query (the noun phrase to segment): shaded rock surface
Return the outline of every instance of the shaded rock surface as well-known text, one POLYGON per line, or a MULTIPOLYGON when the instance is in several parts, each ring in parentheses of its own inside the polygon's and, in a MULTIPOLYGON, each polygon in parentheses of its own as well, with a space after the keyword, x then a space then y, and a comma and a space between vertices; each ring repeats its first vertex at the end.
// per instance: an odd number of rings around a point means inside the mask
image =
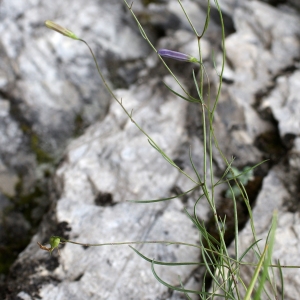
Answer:
MULTIPOLYGON (((1 190, 6 195, 16 195, 15 184, 19 179, 18 169, 21 163, 27 173, 28 169, 36 170, 38 163, 37 154, 31 150, 33 144, 52 156, 74 136, 76 115, 83 127, 92 124, 82 135, 68 144, 52 179, 51 207, 37 233, 12 267, 7 282, 7 298, 44 299, 183 299, 181 294, 173 293, 154 279, 150 265, 135 254, 126 246, 86 247, 68 244, 61 247, 60 256, 54 253, 52 257, 37 247, 36 242, 46 243, 48 238, 54 234, 85 243, 93 243, 140 240, 173 240, 197 243, 198 233, 184 213, 184 207, 190 209, 199 192, 169 202, 150 204, 135 204, 124 201, 130 199, 153 199, 172 196, 179 191, 185 191, 193 186, 192 182, 168 164, 127 117, 115 101, 108 107, 110 97, 99 82, 93 63, 84 45, 47 31, 41 25, 45 19, 54 19, 90 41, 105 74, 119 88, 116 92, 129 112, 133 108, 133 117, 158 144, 189 174, 193 174, 188 155, 188 147, 192 145, 193 158, 198 169, 202 171, 201 113, 193 106, 173 97, 161 83, 162 80, 175 87, 174 83, 139 34, 128 12, 120 1, 97 2, 90 0, 84 2, 57 4, 50 7, 31 1, 29 7, 16 6, 8 1, 1 2, 5 12, 0 30, 3 34, 1 63, 7 71, 0 73, 1 107, 0 121, 3 125, 1 153, 2 165, 1 190), (22 37, 16 38, 18 30, 22 30, 22 37)), ((227 57, 223 88, 215 119, 215 131, 221 148, 227 157, 235 156, 237 168, 255 164, 266 158, 272 159, 255 173, 255 179, 265 177, 253 212, 259 236, 265 239, 273 210, 279 210, 279 226, 274 258, 281 258, 281 264, 300 265, 297 256, 298 249, 297 216, 299 209, 299 123, 297 116, 300 100, 297 94, 299 84, 300 34, 298 14, 255 1, 239 1, 239 5, 233 5, 233 1, 224 1, 225 11, 236 32, 230 28, 226 41, 227 57)), ((158 46, 193 54, 196 48, 194 38, 178 5, 170 1, 159 1, 146 7, 143 1, 136 1, 134 9, 145 24, 150 35, 158 46)), ((171 245, 148 244, 134 246, 150 258, 174 262, 199 260, 201 252, 194 248, 171 245)), ((177 268, 155 267, 159 275, 170 284, 178 284, 178 274, 186 288, 199 289, 202 270, 191 266, 177 268)), ((211 50, 219 46, 219 25, 213 19, 206 39, 202 41, 205 65, 212 80, 212 93, 216 94, 217 78, 211 62, 211 50)), ((284 271, 286 293, 284 299, 297 299, 299 282, 299 269, 284 271)), ((191 83, 193 66, 167 61, 187 89, 195 93, 191 83)), ((204 22, 199 16, 205 16, 204 1, 184 1, 200 33, 204 22)), ((252 240, 248 223, 240 235, 241 249, 248 247, 252 240)), ((210 221, 209 207, 203 199, 198 215, 205 221, 210 221)), ((42 175, 41 168, 26 179, 24 186, 32 187, 42 175)), ((225 168, 224 162, 215 155, 214 168, 220 176, 225 168)), ((1 207, 6 207, 10 199, 4 196, 0 200, 1 207)), ((245 270, 245 279, 250 278, 253 270, 245 270)), ((217 53, 217 64, 219 68, 221 54, 217 53)))

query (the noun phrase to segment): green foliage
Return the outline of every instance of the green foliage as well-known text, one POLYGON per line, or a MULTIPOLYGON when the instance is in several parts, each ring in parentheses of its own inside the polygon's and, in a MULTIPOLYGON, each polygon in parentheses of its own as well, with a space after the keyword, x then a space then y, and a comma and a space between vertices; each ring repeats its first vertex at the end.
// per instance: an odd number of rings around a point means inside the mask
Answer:
POLYGON ((54 161, 50 154, 49 154, 45 151, 42 149, 40 139, 36 133, 26 124, 21 124, 21 129, 28 138, 29 138, 30 146, 31 149, 36 156, 36 159, 39 164, 48 163, 53 163, 54 161))

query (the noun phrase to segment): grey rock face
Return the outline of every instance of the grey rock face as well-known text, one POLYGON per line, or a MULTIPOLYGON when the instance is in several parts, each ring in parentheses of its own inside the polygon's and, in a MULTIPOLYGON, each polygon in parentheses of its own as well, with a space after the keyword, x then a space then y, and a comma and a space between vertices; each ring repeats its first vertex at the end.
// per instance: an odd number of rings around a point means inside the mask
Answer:
MULTIPOLYGON (((11 95, 18 100, 16 106, 46 148, 55 151, 74 131, 74 119, 79 112, 84 124, 92 124, 83 135, 73 140, 67 147, 53 179, 52 207, 31 242, 12 267, 8 284, 10 295, 24 299, 38 298, 51 299, 182 299, 180 294, 170 292, 153 277, 150 265, 125 246, 86 247, 69 244, 61 246, 59 257, 55 252, 52 257, 37 247, 36 242, 46 243, 50 235, 60 235, 79 242, 88 243, 145 240, 173 240, 197 243, 198 233, 183 212, 185 206, 190 207, 197 196, 193 194, 185 199, 153 204, 135 204, 125 201, 129 199, 155 199, 172 195, 175 189, 185 191, 193 186, 191 182, 168 164, 127 117, 115 101, 108 107, 109 97, 98 80, 92 60, 84 46, 36 26, 32 19, 54 19, 90 41, 105 74, 112 80, 116 78, 130 88, 115 90, 129 112, 133 108, 133 117, 173 160, 183 165, 185 173, 192 174, 192 169, 188 164, 188 148, 191 143, 196 166, 201 170, 203 161, 199 112, 193 107, 175 98, 160 84, 162 75, 156 55, 149 52, 119 1, 97 2, 90 0, 83 3, 64 2, 46 7, 32 1, 28 8, 4 2, 7 16, 21 21, 13 22, 7 17, 2 24, 3 48, 8 58, 1 60, 8 76, 0 75, 0 83, 5 95, 11 95), (18 41, 12 33, 18 33, 18 26, 23 29, 25 37, 18 41), (124 60, 126 67, 118 69, 124 60), (145 62, 138 61, 145 56, 145 62)), ((279 222, 274 259, 281 258, 281 264, 298 264, 298 239, 297 232, 299 161, 300 144, 297 114, 299 99, 297 92, 299 77, 296 62, 299 58, 299 18, 257 1, 240 1, 238 7, 231 5, 233 1, 227 1, 227 14, 233 16, 237 32, 227 37, 227 68, 221 96, 215 119, 215 131, 221 148, 227 157, 236 156, 238 166, 251 165, 260 162, 266 155, 256 144, 258 138, 268 132, 277 130, 274 122, 263 118, 264 110, 278 121, 279 138, 288 148, 281 161, 274 160, 272 169, 264 180, 253 212, 259 237, 265 238, 274 208, 279 210, 279 222), (285 139, 292 136, 292 144, 285 139), (284 71, 288 68, 293 70, 288 74, 284 71)), ((195 48, 191 35, 173 2, 163 1, 162 5, 168 20, 180 20, 156 43, 161 47, 168 47, 188 53, 195 48)), ((199 249, 172 245, 148 244, 134 246, 150 258, 173 262, 199 260, 199 249)), ((170 284, 178 283, 178 274, 186 288, 199 289, 201 273, 195 266, 175 268, 155 267, 159 275, 170 284)), ((11 118, 7 96, 0 103, 3 107, 1 119, 8 133, 1 137, 5 143, 12 141, 3 151, 16 151, 26 137, 17 120, 11 118), (8 132, 14 132, 16 139, 12 139, 8 132)), ((299 270, 284 271, 286 292, 285 299, 297 299, 299 282, 299 270)), ((151 17, 149 23, 159 28, 167 28, 168 22, 162 22, 160 4, 148 5, 147 12, 151 17)), ((209 74, 214 74, 213 68, 209 66, 210 52, 216 41, 207 39, 203 41, 205 63, 209 74)), ((241 250, 253 243, 248 223, 240 235, 241 250)), ((183 82, 188 82, 188 68, 174 64, 176 73, 183 82)), ((200 2, 187 1, 189 12, 203 14, 200 2)), ((199 215, 205 221, 209 220, 209 206, 203 201, 199 215)), ((216 155, 215 170, 222 171, 226 166, 216 155)), ((3 171, 12 181, 15 175, 4 162, 3 171)), ((244 274, 246 282, 251 276, 253 269, 247 269, 244 274)), ((143 5, 138 1, 136 11, 143 15, 143 5)), ((213 24, 209 38, 213 40, 217 25, 213 24)), ((174 83, 168 75, 162 79, 173 87, 174 83)), ((217 82, 216 76, 212 81, 213 93, 217 82)), ((197 27, 204 23, 199 18, 197 27)), ((5 184, 7 191, 14 190, 5 184)), ((33 156, 31 164, 37 164, 33 156)), ((3 206, 8 204, 3 197, 3 206)), ((221 61, 217 53, 217 64, 221 61)))
POLYGON ((264 99, 261 105, 261 109, 270 109, 275 117, 279 124, 279 130, 282 140, 286 143, 288 147, 291 147, 291 139, 299 136, 300 130, 300 120, 299 122, 300 106, 299 96, 298 94, 300 82, 300 74, 299 70, 297 70, 290 74, 278 77, 276 80, 275 88, 271 90, 270 94, 264 99))
POLYGON ((250 1, 239 5, 233 16, 237 32, 229 36, 226 40, 227 62, 227 71, 224 76, 225 82, 219 108, 216 127, 217 137, 222 140, 224 136, 228 137, 228 150, 225 142, 224 152, 230 157, 232 155, 237 156, 237 162, 250 163, 261 161, 261 154, 254 145, 255 139, 265 132, 272 131, 273 125, 266 120, 262 119, 256 107, 259 96, 272 85, 275 78, 286 69, 295 65, 294 61, 299 58, 300 46, 298 37, 299 33, 299 18, 276 9, 257 1, 250 1))
MULTIPOLYGON (((114 56, 114 59, 136 59, 143 56, 145 47, 141 44, 142 38, 127 25, 122 25, 122 35, 117 34, 121 26, 119 21, 122 8, 122 2, 115 1, 113 11, 110 4, 98 5, 92 1, 85 3, 84 7, 78 2, 51 3, 51 9, 34 3, 20 11, 11 9, 10 3, 4 1, 3 6, 6 13, 0 29, 2 37, 2 41, 10 59, 14 59, 17 66, 16 75, 19 79, 14 89, 9 92, 11 96, 20 99, 19 109, 24 119, 30 124, 32 129, 41 139, 42 148, 48 152, 56 151, 69 138, 74 134, 76 117, 80 116, 86 125, 104 116, 107 110, 109 95, 100 82, 91 57, 87 48, 83 45, 46 29, 43 24, 46 19, 52 19, 68 27, 72 24, 77 24, 71 29, 81 36, 89 40, 91 36, 97 36, 97 44, 92 44, 98 57, 104 57, 108 55, 114 56), (58 12, 69 6, 72 6, 72 13, 63 16, 58 12), (127 40, 131 41, 132 51, 126 45, 127 40), (16 33, 18 40, 12 40, 12 32, 16 33), (22 34, 17 34, 16 24, 21 30, 22 34), (19 18, 17 23, 14 22, 14 18, 19 18), (94 21, 97 15, 102 17, 94 21), (107 27, 107 23, 112 25, 107 27), (80 24, 81 28, 76 27, 80 24)), ((100 64, 105 72, 106 67, 102 59, 100 64)))
MULTIPOLYGON (((104 242, 147 240, 189 241, 189 243, 197 243, 198 233, 182 211, 184 207, 180 200, 164 203, 148 204, 135 204, 126 202, 127 199, 152 199, 168 195, 178 179, 178 171, 167 164, 157 151, 150 147, 147 140, 125 115, 117 103, 113 103, 105 119, 89 128, 84 135, 69 145, 64 162, 57 171, 55 180, 62 185, 61 196, 56 203, 55 218, 58 223, 68 224, 70 232, 64 232, 72 239, 84 242, 93 241, 104 242)), ((39 235, 34 237, 32 243, 22 255, 22 261, 26 256, 29 263, 37 260, 41 262, 31 278, 30 286, 43 276, 42 285, 38 293, 42 298, 53 299, 81 299, 85 298, 98 299, 129 299, 156 299, 158 295, 168 295, 168 290, 156 281, 152 274, 150 265, 137 256, 126 246, 109 246, 86 249, 80 246, 67 245, 61 250, 60 263, 56 269, 47 272, 48 255, 33 247, 34 243, 43 237, 39 235)), ((145 84, 126 90, 116 91, 122 97, 124 106, 128 109, 135 108, 133 117, 163 149, 167 150, 168 155, 175 158, 177 146, 187 138, 184 128, 185 121, 183 117, 187 104, 162 91, 156 79, 145 84)), ((175 262, 184 261, 196 261, 199 254, 197 248, 152 244, 135 246, 147 256, 175 262)), ((177 269, 157 267, 157 271, 164 279, 172 284, 177 282, 179 273, 183 282, 187 282, 196 266, 177 269)), ((31 288, 17 294, 21 298, 25 299, 31 288)))
MULTIPOLYGON (((98 75, 88 49, 84 44, 64 37, 46 28, 44 22, 50 19, 69 27, 81 36, 90 41, 101 68, 108 79, 114 76, 113 67, 109 65, 108 56, 117 62, 128 60, 138 63, 149 51, 133 22, 127 22, 123 3, 119 1, 105 1, 101 4, 96 1, 82 1, 75 3, 71 1, 55 1, 50 2, 28 1, 23 3, 3 0, 0 6, 0 32, 1 36, 0 51, 0 190, 10 201, 10 208, 26 216, 25 219, 34 227, 40 221, 45 210, 51 204, 49 199, 53 188, 50 183, 49 179, 68 141, 83 132, 84 128, 105 116, 109 106, 110 97, 98 75)), ((5 232, 14 232, 8 225, 13 223, 7 220, 0 223, 7 224, 5 232)), ((8 242, 0 243, 5 248, 10 246, 8 242)), ((20 243, 19 249, 24 249, 25 245, 20 243)))

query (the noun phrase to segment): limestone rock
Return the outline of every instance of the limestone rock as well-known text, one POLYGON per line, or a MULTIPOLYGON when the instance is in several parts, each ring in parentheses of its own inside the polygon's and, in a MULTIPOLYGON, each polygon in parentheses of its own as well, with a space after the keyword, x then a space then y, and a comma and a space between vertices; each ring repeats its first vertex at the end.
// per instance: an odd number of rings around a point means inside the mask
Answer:
MULTIPOLYGON (((197 244, 198 233, 183 211, 184 205, 179 199, 155 204, 137 204, 125 202, 131 199, 139 199, 144 200, 170 196, 170 192, 180 176, 178 171, 170 166, 148 142, 146 138, 124 114, 120 106, 115 102, 111 106, 107 117, 89 128, 85 134, 70 144, 66 151, 65 161, 57 171, 55 179, 61 187, 60 195, 53 213, 57 223, 68 225, 68 230, 62 233, 71 239, 85 243, 148 240, 159 240, 184 241, 197 244)), ((123 299, 153 299, 170 297, 169 290, 154 279, 150 265, 135 254, 126 246, 85 247, 68 244, 61 249, 57 266, 50 270, 46 266, 53 258, 38 249, 35 242, 44 240, 45 236, 40 232, 18 259, 23 271, 28 263, 33 266, 27 273, 28 280, 23 281, 23 288, 18 295, 22 300, 34 295, 49 299, 84 299, 123 299), (38 282, 38 290, 32 289, 38 282)), ((116 92, 129 112, 134 107, 133 119, 175 160, 178 146, 187 139, 183 115, 187 107, 186 103, 165 93, 165 88, 161 89, 156 79, 145 84, 116 92)), ((168 246, 157 244, 135 246, 147 256, 165 261, 197 261, 200 249, 181 246, 168 246)), ((191 281, 189 285, 197 289, 197 282, 190 280, 195 266, 175 268, 162 268, 158 265, 157 271, 163 279, 172 284, 178 284, 178 274, 183 282, 191 281)))
POLYGON ((299 93, 298 93, 300 86, 300 71, 298 70, 290 74, 284 75, 277 78, 275 87, 265 99, 264 97, 261 107, 262 110, 267 109, 271 110, 275 118, 278 122, 279 129, 281 137, 288 147, 292 147, 293 138, 300 135, 300 123, 299 118, 300 110, 299 93))
POLYGON ((255 107, 262 91, 269 88, 276 77, 282 73, 284 69, 295 66, 295 60, 299 57, 300 45, 298 37, 300 32, 299 25, 299 17, 278 10, 266 4, 254 1, 240 3, 233 14, 234 23, 237 31, 226 39, 227 67, 230 71, 230 77, 226 79, 226 74, 216 118, 217 137, 228 157, 234 155, 237 159, 237 163, 252 164, 261 160, 261 155, 253 145, 258 137, 265 132, 271 131, 274 125, 267 120, 262 119, 255 107))
POLYGON ((44 21, 50 19, 72 29, 79 36, 89 41, 97 56, 102 58, 99 63, 104 73, 109 74, 103 58, 113 56, 114 60, 137 59, 145 56, 146 47, 142 37, 130 25, 119 22, 124 17, 123 5, 120 1, 108 2, 99 5, 94 1, 85 2, 83 8, 80 3, 66 2, 51 3, 51 8, 46 5, 41 6, 33 1, 21 10, 12 10, 9 1, 3 1, 2 7, 6 13, 0 27, 3 45, 8 55, 9 59, 14 60, 17 67, 16 74, 19 78, 14 89, 8 91, 11 96, 20 99, 19 108, 23 118, 31 125, 32 129, 41 139, 42 148, 51 153, 55 151, 71 137, 76 129, 76 118, 80 117, 86 126, 105 115, 110 97, 97 74, 93 60, 86 46, 78 42, 67 38, 45 28, 44 21), (63 16, 57 12, 71 6, 72 12, 63 16), (23 30, 21 36, 16 25, 23 30), (18 40, 11 38, 18 35, 18 40), (122 27, 122 35, 118 34, 122 27), (130 47, 126 44, 130 41, 130 47))
MULTIPOLYGON (((133 117, 173 160, 182 165, 186 173, 193 174, 187 153, 190 144, 197 169, 202 169, 201 117, 198 110, 169 93, 161 83, 161 79, 174 87, 173 80, 160 69, 156 54, 150 53, 129 15, 119 1, 96 2, 92 0, 83 2, 43 3, 43 7, 34 0, 19 5, 3 0, 6 16, 0 26, 2 40, 0 65, 7 71, 0 72, 1 108, 0 121, 10 130, 1 137, 13 151, 21 150, 26 133, 18 126, 25 120, 41 139, 41 145, 53 151, 74 133, 74 119, 79 114, 84 125, 94 124, 88 127, 84 134, 70 142, 55 173, 51 208, 31 242, 12 267, 8 280, 8 289, 12 297, 55 299, 181 299, 181 295, 171 292, 154 279, 150 266, 126 246, 85 247, 69 244, 61 247, 61 257, 55 253, 51 258, 37 247, 36 241, 45 244, 50 235, 59 235, 84 243, 144 240, 175 240, 197 243, 198 234, 184 213, 182 208, 191 206, 195 198, 195 193, 181 200, 152 204, 134 204, 124 201, 130 199, 154 199, 173 195, 174 189, 185 191, 192 187, 192 183, 166 162, 128 118, 117 103, 107 106, 110 98, 99 81, 92 61, 85 46, 42 28, 41 19, 53 19, 90 41, 105 75, 119 86, 126 87, 116 92, 129 112, 133 109, 133 117), (17 120, 10 115, 10 104, 17 108, 23 119, 17 120), (12 138, 9 132, 15 132, 16 140, 12 138), (19 30, 24 33, 19 39, 19 30), (124 61, 126 66, 118 68, 124 61)), ((233 1, 227 1, 226 13, 233 18, 236 32, 227 36, 227 68, 215 119, 215 132, 221 148, 227 157, 237 156, 236 165, 251 165, 260 162, 266 154, 257 147, 257 139, 268 131, 277 131, 275 123, 263 117, 261 110, 268 108, 279 123, 279 138, 285 142, 285 136, 293 134, 293 142, 281 161, 272 169, 265 179, 253 213, 260 238, 266 236, 273 209, 279 208, 278 238, 274 258, 282 258, 282 264, 300 264, 297 259, 298 247, 297 231, 299 160, 300 147, 297 114, 297 91, 299 76, 296 62, 299 57, 299 17, 263 3, 239 0, 239 6, 232 5, 233 1)), ((148 6, 145 16, 151 15, 149 24, 164 30, 150 34, 158 47, 173 47, 184 52, 195 51, 194 41, 173 1, 162 1, 148 6), (160 32, 167 35, 157 41, 160 32), (168 24, 174 25, 168 32, 168 24)), ((170 261, 199 261, 199 249, 170 245, 149 244, 135 247, 151 258, 170 261)), ((178 273, 187 288, 200 289, 196 267, 162 268, 154 266, 161 277, 171 284, 178 283, 178 273)), ((213 22, 207 39, 203 40, 205 65, 209 75, 216 74, 210 60, 210 51, 220 46, 216 38, 218 24, 213 22)), ((286 299, 297 299, 299 280, 298 270, 286 271, 286 299)), ((188 82, 192 66, 174 65, 175 71, 184 83, 188 82)), ((188 1, 188 11, 193 15, 204 15, 200 1, 188 1)), ((248 224, 240 235, 241 249, 248 247, 251 240, 248 224)), ((206 222, 209 218, 209 208, 203 201, 199 215, 206 222)), ((226 168, 216 152, 214 168, 219 172, 226 168)), ((1 170, 15 179, 5 161, 1 170)), ((212 95, 216 94, 217 77, 212 79, 212 95)), ((136 8, 142 16, 144 7, 140 0, 136 8)), ((200 18, 196 20, 196 27, 201 27, 204 21, 200 18)), ((216 53, 216 58, 219 71, 220 54, 216 53)), ((244 276, 249 278, 252 270, 246 270, 244 276)), ((12 155, 11 161, 20 157, 12 155)), ((30 163, 37 164, 26 156, 30 163)))

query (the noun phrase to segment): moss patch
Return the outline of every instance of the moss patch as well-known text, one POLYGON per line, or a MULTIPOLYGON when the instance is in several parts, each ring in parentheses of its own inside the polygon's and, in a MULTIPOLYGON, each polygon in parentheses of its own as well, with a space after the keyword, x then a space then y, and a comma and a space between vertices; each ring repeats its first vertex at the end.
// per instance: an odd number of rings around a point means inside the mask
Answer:
POLYGON ((35 153, 37 162, 40 164, 43 163, 49 163, 53 162, 53 158, 40 147, 40 142, 38 136, 34 134, 32 134, 30 138, 30 145, 33 152, 35 153))
POLYGON ((42 149, 40 139, 36 133, 27 125, 23 123, 23 124, 20 125, 20 127, 23 132, 27 137, 29 140, 29 146, 32 151, 36 156, 36 161, 37 159, 38 164, 49 163, 53 163, 54 161, 53 157, 45 151, 42 149))

